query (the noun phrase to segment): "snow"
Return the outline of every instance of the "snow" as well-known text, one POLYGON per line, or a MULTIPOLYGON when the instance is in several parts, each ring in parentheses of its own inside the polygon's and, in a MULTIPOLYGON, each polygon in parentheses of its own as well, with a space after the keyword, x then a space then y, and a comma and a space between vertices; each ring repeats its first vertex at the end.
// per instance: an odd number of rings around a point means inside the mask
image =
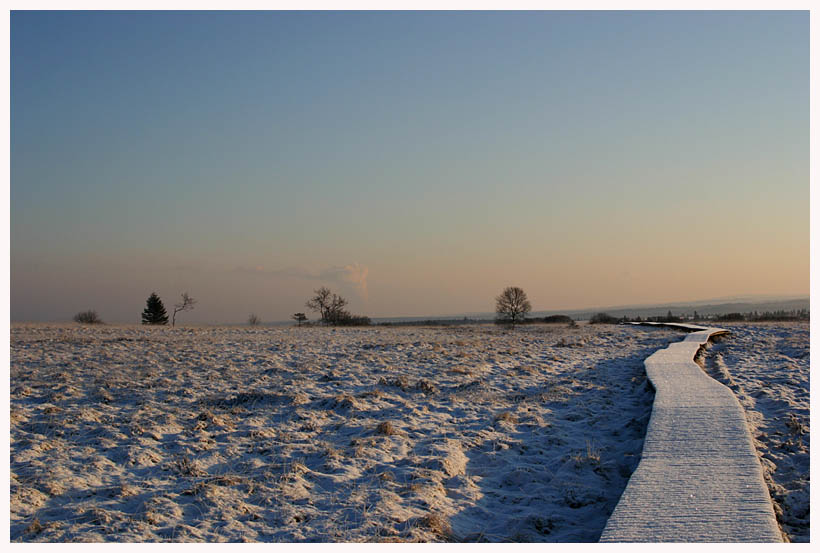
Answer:
POLYGON ((699 327, 694 325, 672 325, 693 331, 685 339, 655 353, 646 359, 646 372, 656 391, 640 463, 631 478, 601 537, 606 542, 782 542, 770 499, 742 407, 731 390, 705 374, 693 358, 712 335, 726 334, 724 329, 699 327))
POLYGON ((581 541, 596 542, 639 458, 653 395, 643 373, 643 359, 681 336, 670 329, 638 330, 630 327, 533 325, 510 331, 488 325, 434 328, 168 328, 14 324, 11 330, 10 424, 10 533, 12 541, 581 541))
POLYGON ((511 331, 488 325, 449 327, 381 327, 362 329, 223 327, 169 328, 27 324, 12 324, 10 379, 10 535, 12 541, 259 541, 518 541, 595 542, 609 521, 611 533, 632 491, 643 479, 656 493, 638 508, 645 527, 622 540, 779 539, 769 524, 749 523, 748 519, 772 521, 771 504, 762 502, 766 479, 783 530, 791 541, 808 541, 809 485, 809 364, 807 324, 730 324, 731 336, 708 347, 700 368, 687 360, 668 375, 669 353, 694 357, 702 337, 663 327, 530 325, 511 331), (671 433, 643 440, 650 424, 698 429, 694 441, 679 444, 671 433), (722 510, 746 494, 751 498, 740 513, 722 510), (647 381, 643 362, 649 357, 662 362, 646 362, 658 396, 647 381), (691 383, 670 395, 664 390, 680 381, 691 383), (741 402, 727 408, 727 393, 741 402), (749 427, 754 439, 737 439, 749 427))

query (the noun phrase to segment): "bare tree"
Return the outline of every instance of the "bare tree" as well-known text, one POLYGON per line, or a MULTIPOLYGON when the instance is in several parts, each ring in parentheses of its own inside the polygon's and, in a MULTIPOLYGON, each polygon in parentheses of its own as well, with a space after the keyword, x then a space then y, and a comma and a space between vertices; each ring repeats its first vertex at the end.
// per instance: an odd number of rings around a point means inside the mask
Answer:
POLYGON ((316 295, 306 303, 306 307, 314 311, 319 311, 321 320, 325 324, 333 324, 334 326, 350 315, 344 308, 348 303, 346 299, 331 292, 327 287, 322 287, 314 291, 316 295))
POLYGON ((350 314, 343 308, 348 304, 347 300, 333 293, 328 309, 327 318, 329 323, 336 325, 344 319, 350 317, 350 314))
POLYGON ((320 314, 320 318, 323 322, 327 322, 327 318, 328 308, 330 307, 331 299, 331 292, 327 287, 322 287, 314 291, 316 295, 305 304, 308 308, 314 311, 318 311, 320 314))
POLYGON ((507 287, 503 291, 496 299, 496 311, 499 321, 507 322, 514 326, 518 322, 522 321, 526 315, 531 311, 531 305, 524 291, 518 287, 507 287))
POLYGON ((77 313, 73 318, 74 321, 82 324, 101 324, 102 322, 96 311, 92 310, 77 313))
POLYGON ((260 319, 257 315, 253 313, 249 315, 248 320, 248 324, 251 326, 255 326, 260 324, 260 319))
POLYGON ((300 312, 299 313, 295 313, 291 318, 297 321, 297 326, 301 326, 302 323, 308 320, 305 314, 300 312))
POLYGON ((172 317, 172 327, 175 326, 175 317, 178 312, 188 311, 192 310, 197 302, 194 298, 190 297, 188 293, 185 292, 181 294, 182 301, 174 305, 174 309, 172 317))

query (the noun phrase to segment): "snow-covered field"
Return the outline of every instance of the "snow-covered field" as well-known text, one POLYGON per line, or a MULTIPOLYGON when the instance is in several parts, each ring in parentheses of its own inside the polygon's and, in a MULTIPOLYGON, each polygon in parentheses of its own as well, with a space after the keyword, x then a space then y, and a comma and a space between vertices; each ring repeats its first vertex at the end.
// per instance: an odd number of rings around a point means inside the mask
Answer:
MULTIPOLYGON (((135 326, 13 325, 11 331, 10 420, 11 424, 10 529, 12 541, 596 541, 639 458, 653 395, 644 378, 643 359, 684 335, 666 328, 535 325, 508 331, 492 326, 343 329, 206 327, 177 329, 135 326)), ((703 360, 706 371, 731 387, 746 409, 782 527, 792 541, 809 540, 809 332, 807 323, 726 325, 734 334, 711 347, 703 360)))
POLYGON ((810 437, 809 418, 809 385, 810 367, 808 323, 758 323, 754 324, 728 324, 719 325, 732 331, 731 335, 711 345, 706 355, 704 364, 708 374, 730 387, 744 407, 781 528, 791 542, 809 542, 810 503, 809 454, 810 437))
POLYGON ((596 541, 639 458, 653 395, 645 380, 642 361, 654 351, 683 336, 675 330, 609 326, 528 326, 511 332, 492 326, 345 329, 305 328, 152 328, 137 326, 13 325, 11 332, 10 418, 11 422, 11 540, 16 541, 596 541))

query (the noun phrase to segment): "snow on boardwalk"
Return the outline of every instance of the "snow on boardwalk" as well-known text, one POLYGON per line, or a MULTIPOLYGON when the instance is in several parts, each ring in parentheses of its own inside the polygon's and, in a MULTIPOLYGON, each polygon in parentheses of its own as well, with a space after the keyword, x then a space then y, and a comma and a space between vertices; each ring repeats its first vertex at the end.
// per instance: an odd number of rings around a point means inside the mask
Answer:
POLYGON ((693 330, 685 339, 653 354, 645 360, 647 376, 657 391, 646 435, 642 456, 600 538, 601 542, 781 542, 781 536, 742 408, 730 389, 705 374, 693 360, 699 349, 711 336, 728 332, 722 329, 687 325, 668 325, 693 330))

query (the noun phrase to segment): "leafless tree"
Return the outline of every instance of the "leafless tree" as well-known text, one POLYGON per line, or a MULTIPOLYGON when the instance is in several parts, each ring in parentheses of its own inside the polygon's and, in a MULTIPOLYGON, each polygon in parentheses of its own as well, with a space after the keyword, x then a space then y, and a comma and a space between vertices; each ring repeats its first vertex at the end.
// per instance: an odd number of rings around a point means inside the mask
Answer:
POLYGON ((73 320, 79 323, 84 324, 101 324, 102 322, 96 311, 92 310, 82 312, 78 313, 73 317, 73 320))
POLYGON ((342 319, 350 315, 344 309, 348 302, 343 297, 331 292, 327 287, 322 287, 314 291, 316 295, 305 304, 311 310, 320 312, 321 321, 326 324, 332 324, 336 325, 342 319))
POLYGON ((343 319, 351 315, 343 308, 348 304, 347 300, 333 293, 329 306, 327 316, 328 322, 335 326, 343 319))
POLYGON ((172 327, 175 326, 175 317, 178 312, 188 311, 192 310, 197 302, 194 298, 190 297, 188 293, 185 292, 181 294, 182 301, 174 305, 174 309, 172 317, 172 327))
POLYGON ((507 322, 514 326, 518 322, 522 321, 531 310, 531 305, 524 291, 518 287, 507 287, 503 291, 496 299, 496 312, 500 321, 507 322))
POLYGON ((248 318, 248 324, 251 326, 256 326, 260 324, 260 318, 255 314, 250 314, 248 318))
POLYGON ((327 287, 322 287, 314 291, 315 296, 305 303, 306 307, 312 310, 320 313, 320 318, 323 322, 327 322, 327 313, 330 305, 332 293, 327 287))
POLYGON ((300 312, 299 313, 295 313, 291 318, 297 321, 297 326, 301 326, 302 323, 308 320, 305 314, 300 312))

